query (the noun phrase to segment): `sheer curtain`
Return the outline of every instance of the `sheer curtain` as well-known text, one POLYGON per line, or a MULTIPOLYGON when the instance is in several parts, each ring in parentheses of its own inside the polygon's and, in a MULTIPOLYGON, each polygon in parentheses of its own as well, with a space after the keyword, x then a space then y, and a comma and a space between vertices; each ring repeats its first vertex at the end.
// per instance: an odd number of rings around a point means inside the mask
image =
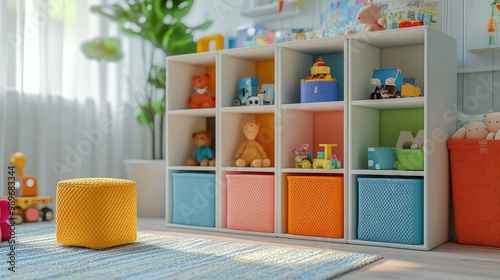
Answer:
MULTIPOLYGON (((120 36, 119 32, 114 24, 88 10, 91 5, 102 4, 107 1, 95 0, 1 0, 0 8, 0 182, 7 182, 8 155, 17 151, 24 153, 28 160, 23 173, 38 176, 38 194, 55 196, 57 181, 68 178, 101 176, 110 177, 126 177, 122 160, 145 158, 150 154, 148 145, 150 136, 145 128, 136 123, 134 107, 127 94, 134 90, 127 80, 138 75, 128 65, 137 65, 141 46, 139 42, 122 36, 125 57, 121 62, 108 63, 88 60, 81 52, 80 46, 83 41, 99 36, 120 36)), ((6 184, 1 184, 0 195, 6 195, 6 184)))

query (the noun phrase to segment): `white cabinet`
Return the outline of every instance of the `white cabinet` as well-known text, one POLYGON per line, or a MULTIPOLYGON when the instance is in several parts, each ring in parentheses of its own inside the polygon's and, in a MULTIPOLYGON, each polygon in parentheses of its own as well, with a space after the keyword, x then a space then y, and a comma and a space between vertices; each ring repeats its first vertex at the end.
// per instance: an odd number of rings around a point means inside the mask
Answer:
MULTIPOLYGON (((167 164, 167 225, 171 227, 184 227, 206 230, 336 242, 427 250, 449 240, 449 192, 447 138, 455 130, 455 124, 449 117, 456 100, 456 40, 426 27, 410 28, 286 43, 273 45, 167 57, 167 110, 166 114, 167 164), (423 182, 421 244, 407 244, 362 240, 358 236, 358 178, 420 178, 423 182), (367 170, 367 148, 394 145, 400 130, 424 130, 425 138, 424 171, 367 170), (370 82, 372 68, 400 67, 404 77, 412 77, 423 90, 424 97, 375 100, 368 99, 373 88, 370 82), (300 80, 310 75, 310 68, 320 55, 331 70, 331 75, 339 81, 339 101, 300 104, 300 80), (261 125, 258 139, 271 161, 271 166, 263 168, 236 167, 234 153, 245 139, 241 127, 243 121, 258 121, 261 125), (256 76, 260 84, 275 84, 275 103, 271 105, 253 106, 232 106, 238 91, 238 79, 256 76), (308 143, 314 158, 323 148, 322 144, 337 144, 331 151, 342 163, 341 169, 297 168, 292 150, 308 143), (194 193, 192 199, 174 197, 172 177, 173 173, 214 174, 214 192, 194 193), (192 132, 207 129, 214 133, 215 167, 189 167, 184 164, 194 151, 192 132), (206 72, 211 75, 212 91, 216 97, 216 108, 204 109, 188 109, 187 99, 192 92, 191 77, 206 72), (317 204, 306 201, 304 205, 290 205, 290 182, 303 182, 303 178, 311 178, 311 183, 329 195, 331 190, 340 197, 317 204), (201 213, 214 213, 215 227, 205 227, 173 222, 173 215, 197 215, 201 213), (321 218, 316 232, 290 233, 289 227, 291 220, 306 228, 316 228, 316 224, 308 224, 308 219, 316 219, 308 211, 316 211, 321 218), (259 191, 271 192, 273 199, 262 199, 261 193, 252 196, 242 191, 260 182, 265 185, 259 191), (234 218, 249 219, 249 225, 233 228, 234 218), (183 208, 173 210, 173 199, 184 199, 183 208), (215 200, 215 209, 205 209, 205 200, 215 200), (334 187, 324 183, 324 178, 336 178, 334 187), (228 177, 233 182, 256 182, 235 186, 228 182, 228 177), (322 229, 335 227, 335 233, 326 233, 322 229), (262 213, 262 208, 272 212, 273 219, 269 221, 269 212, 262 213), (290 209, 299 207, 299 214, 290 209), (247 194, 248 199, 240 199, 247 194)), ((303 197, 314 197, 314 192, 306 191, 303 197)), ((297 190, 308 189, 308 184, 301 184, 297 190)))

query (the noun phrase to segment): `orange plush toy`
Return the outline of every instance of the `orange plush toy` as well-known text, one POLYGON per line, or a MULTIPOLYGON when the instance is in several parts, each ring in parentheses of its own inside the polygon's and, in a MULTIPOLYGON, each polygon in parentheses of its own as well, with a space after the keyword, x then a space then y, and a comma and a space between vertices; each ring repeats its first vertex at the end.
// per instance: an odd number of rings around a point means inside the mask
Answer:
POLYGON ((206 73, 202 75, 197 75, 193 76, 192 81, 194 91, 192 95, 188 100, 190 109, 197 108, 215 108, 215 98, 211 94, 208 88, 210 81, 210 75, 206 73))

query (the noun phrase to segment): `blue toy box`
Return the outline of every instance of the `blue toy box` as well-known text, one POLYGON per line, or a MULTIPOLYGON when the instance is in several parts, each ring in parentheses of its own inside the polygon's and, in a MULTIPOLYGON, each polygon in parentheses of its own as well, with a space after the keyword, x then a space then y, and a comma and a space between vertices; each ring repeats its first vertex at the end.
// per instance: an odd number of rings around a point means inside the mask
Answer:
POLYGON ((360 177, 358 180, 358 239, 362 240, 415 245, 423 244, 423 179, 419 178, 408 178, 360 177))
POLYGON ((215 227, 215 174, 211 173, 206 173, 185 172, 181 173, 172 173, 172 222, 176 224, 180 224, 196 226, 211 227, 215 227))
POLYGON ((301 98, 301 103, 323 102, 334 101, 339 101, 339 86, 337 81, 305 81, 301 83, 301 92, 300 90, 301 98))
POLYGON ((391 170, 395 169, 396 155, 393 147, 368 147, 368 170, 391 170))

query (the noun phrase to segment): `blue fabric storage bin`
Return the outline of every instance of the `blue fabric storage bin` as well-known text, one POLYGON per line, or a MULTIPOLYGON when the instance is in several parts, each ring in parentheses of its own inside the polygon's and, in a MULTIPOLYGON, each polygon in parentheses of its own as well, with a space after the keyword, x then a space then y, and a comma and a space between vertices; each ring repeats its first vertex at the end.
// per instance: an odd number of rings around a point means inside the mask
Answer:
POLYGON ((215 227, 215 175, 212 173, 196 173, 185 172, 183 173, 172 173, 172 222, 176 224, 180 224, 196 226, 215 227))
POLYGON ((301 103, 322 102, 335 101, 339 101, 339 86, 338 82, 334 81, 308 81, 306 82, 301 82, 301 103))
POLYGON ((419 178, 386 178, 370 177, 368 178, 358 178, 358 239, 362 240, 416 245, 423 244, 423 179, 419 178))

